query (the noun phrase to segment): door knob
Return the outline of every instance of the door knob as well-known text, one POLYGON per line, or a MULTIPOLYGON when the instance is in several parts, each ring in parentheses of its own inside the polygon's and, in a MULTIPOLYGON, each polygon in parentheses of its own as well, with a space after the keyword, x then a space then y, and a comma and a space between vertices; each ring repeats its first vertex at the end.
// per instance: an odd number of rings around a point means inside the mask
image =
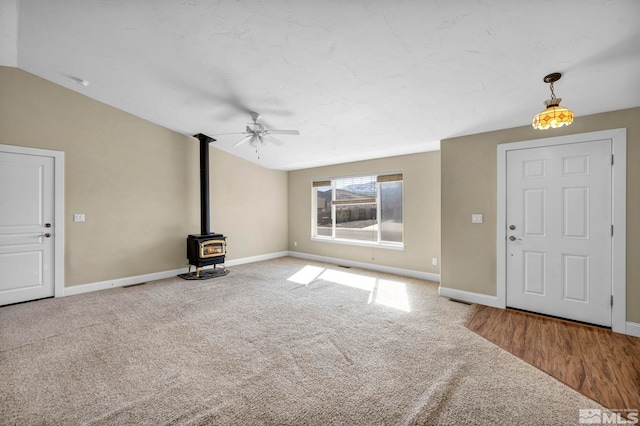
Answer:
POLYGON ((46 223, 45 226, 46 228, 50 228, 52 226, 51 223, 46 223))
POLYGON ((509 240, 512 241, 521 240, 521 238, 518 238, 512 235, 512 236, 509 237, 509 240))
POLYGON ((510 225, 509 228, 511 230, 515 230, 516 228, 516 226, 514 225, 510 225))
POLYGON ((44 237, 49 238, 51 237, 51 233, 46 233, 45 232, 44 237))

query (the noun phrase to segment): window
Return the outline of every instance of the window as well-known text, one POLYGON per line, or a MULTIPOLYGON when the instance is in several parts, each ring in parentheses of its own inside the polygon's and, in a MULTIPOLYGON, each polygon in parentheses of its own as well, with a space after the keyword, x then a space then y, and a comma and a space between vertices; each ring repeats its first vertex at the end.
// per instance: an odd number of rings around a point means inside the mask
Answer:
POLYGON ((323 240, 401 247, 403 242, 403 175, 399 173, 342 177, 326 180, 317 180, 313 182, 313 222, 312 237, 323 240))

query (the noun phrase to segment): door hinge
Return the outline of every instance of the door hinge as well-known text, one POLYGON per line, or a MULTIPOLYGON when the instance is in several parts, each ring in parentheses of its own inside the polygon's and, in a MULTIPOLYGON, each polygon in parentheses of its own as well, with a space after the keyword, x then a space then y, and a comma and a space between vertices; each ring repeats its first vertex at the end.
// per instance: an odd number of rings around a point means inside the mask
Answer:
POLYGON ((611 165, 614 165, 614 156, 612 153, 611 158, 611 165))
POLYGON ((613 305, 613 295, 611 295, 610 299, 610 303, 612 307, 613 305))
POLYGON ((614 225, 611 225, 611 236, 615 235, 614 234, 614 225))

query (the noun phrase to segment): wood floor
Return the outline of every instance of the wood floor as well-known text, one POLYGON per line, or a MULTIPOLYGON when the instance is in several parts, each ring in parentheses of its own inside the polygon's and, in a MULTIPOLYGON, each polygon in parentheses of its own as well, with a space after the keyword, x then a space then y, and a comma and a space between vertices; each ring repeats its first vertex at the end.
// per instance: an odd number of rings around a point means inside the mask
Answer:
POLYGON ((640 338, 614 333, 607 329, 508 309, 506 310, 477 305, 474 312, 467 325, 469 329, 532 365, 551 375, 572 388, 610 409, 640 409, 640 338))

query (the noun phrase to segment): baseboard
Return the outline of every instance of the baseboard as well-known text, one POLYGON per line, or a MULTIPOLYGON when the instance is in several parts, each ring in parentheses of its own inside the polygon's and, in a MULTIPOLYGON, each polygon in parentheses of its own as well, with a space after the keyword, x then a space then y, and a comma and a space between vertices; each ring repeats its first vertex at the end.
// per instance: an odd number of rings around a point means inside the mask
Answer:
POLYGON ((625 333, 627 335, 635 336, 636 337, 640 337, 640 323, 628 322, 626 322, 625 333))
POLYGON ((280 252, 270 253, 269 254, 254 256, 244 258, 229 260, 224 261, 226 266, 232 266, 262 261, 288 256, 290 252, 284 251, 280 252))
POLYGON ((448 288, 440 286, 439 291, 440 296, 462 301, 470 303, 474 303, 487 306, 504 309, 506 307, 499 303, 497 296, 492 296, 479 293, 465 291, 456 289, 448 288))
POLYGON ((316 255, 298 252, 290 251, 288 253, 289 256, 303 259, 346 266, 353 267, 404 276, 414 278, 422 279, 431 281, 440 282, 440 275, 436 274, 412 270, 367 263, 347 260, 316 255))
MULTIPOLYGON (((159 272, 104 281, 72 286, 64 288, 63 296, 68 296, 119 287, 136 284, 173 277, 187 272, 187 267, 184 268, 159 272)), ((285 251, 250 257, 225 261, 225 266, 231 266, 267 260, 287 256, 289 252, 285 251)))
POLYGON ((63 296, 68 296, 113 288, 136 284, 177 276, 178 274, 187 272, 187 268, 173 270, 147 274, 110 280, 67 287, 64 288, 63 296))

